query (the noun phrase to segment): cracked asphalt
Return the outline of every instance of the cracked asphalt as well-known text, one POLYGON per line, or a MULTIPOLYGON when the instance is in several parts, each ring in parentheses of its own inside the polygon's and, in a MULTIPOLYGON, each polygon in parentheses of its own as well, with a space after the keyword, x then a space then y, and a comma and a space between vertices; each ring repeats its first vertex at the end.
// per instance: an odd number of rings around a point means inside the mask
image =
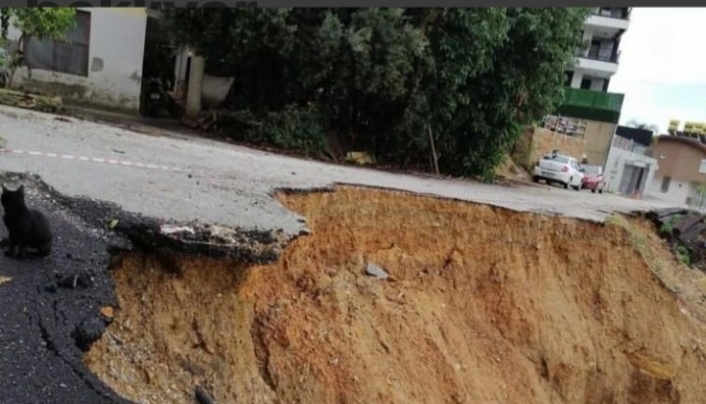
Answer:
MULTIPOLYGON (((101 307, 117 305, 112 282, 107 270, 110 257, 107 248, 125 249, 158 242, 143 235, 153 234, 160 223, 200 222, 249 229, 248 238, 259 239, 262 244, 278 244, 271 231, 281 229, 290 236, 299 234, 306 225, 299 216, 286 210, 274 199, 273 192, 279 188, 302 189, 327 187, 338 182, 388 188, 490 204, 522 211, 545 212, 598 221, 612 213, 666 207, 660 201, 637 201, 610 195, 600 195, 535 186, 501 187, 456 180, 439 180, 322 163, 281 156, 208 140, 157 130, 151 136, 92 122, 0 106, 0 136, 6 139, 6 148, 141 163, 182 168, 182 172, 155 170, 36 155, 0 153, 0 180, 7 181, 9 173, 29 173, 40 176, 13 178, 27 184, 28 203, 47 212, 58 239, 51 257, 39 260, 17 261, 0 255, 0 276, 10 278, 9 282, 0 284, 0 388, 0 403, 68 403, 77 404, 126 403, 85 368, 82 362, 82 348, 99 337, 110 320, 100 313, 101 307), (115 232, 106 230, 106 219, 120 218, 115 232)), ((273 254, 249 244, 237 256, 257 260, 257 254, 273 259, 273 254)), ((215 252, 212 248, 199 251, 210 255, 215 252)), ((196 244, 190 246, 195 253, 199 252, 196 244)), ((7 231, 2 227, 0 237, 7 231)))
MULTIPOLYGON (((47 213, 57 235, 56 247, 50 256, 44 259, 17 260, 0 255, 0 276, 10 279, 0 286, 0 373, 0 402, 21 404, 74 403, 79 404, 126 403, 83 366, 81 348, 100 337, 109 320, 100 313, 100 307, 117 305, 113 284, 106 270, 109 256, 106 252, 107 245, 128 246, 126 242, 85 222, 81 217, 62 206, 45 190, 31 179, 24 178, 27 188, 28 203, 43 210, 47 213)), ((7 236, 4 226, 0 235, 7 236)))
POLYGON ((279 188, 322 188, 337 183, 356 184, 397 189, 494 205, 521 211, 531 211, 556 214, 591 220, 601 220, 611 213, 667 207, 664 203, 654 200, 634 200, 606 194, 601 195, 540 186, 501 187, 459 180, 439 180, 331 164, 281 156, 224 143, 157 130, 151 136, 112 126, 71 118, 58 118, 53 115, 2 106, 0 110, 0 135, 7 140, 6 148, 119 160, 183 168, 182 173, 18 154, 0 154, 0 170, 37 173, 50 185, 70 196, 83 196, 116 203, 129 212, 178 221, 199 221, 249 229, 282 229, 289 235, 298 234, 305 225, 298 216, 282 207, 273 197, 273 191, 279 188))

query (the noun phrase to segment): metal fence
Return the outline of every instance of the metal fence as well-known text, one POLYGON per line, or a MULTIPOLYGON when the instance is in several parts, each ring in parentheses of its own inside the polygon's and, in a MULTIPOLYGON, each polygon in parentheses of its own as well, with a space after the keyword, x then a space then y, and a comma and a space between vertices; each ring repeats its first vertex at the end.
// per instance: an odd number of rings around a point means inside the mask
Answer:
POLYGON ((687 203, 688 207, 693 210, 700 212, 698 213, 706 214, 706 185, 699 185, 694 194, 688 198, 687 203))

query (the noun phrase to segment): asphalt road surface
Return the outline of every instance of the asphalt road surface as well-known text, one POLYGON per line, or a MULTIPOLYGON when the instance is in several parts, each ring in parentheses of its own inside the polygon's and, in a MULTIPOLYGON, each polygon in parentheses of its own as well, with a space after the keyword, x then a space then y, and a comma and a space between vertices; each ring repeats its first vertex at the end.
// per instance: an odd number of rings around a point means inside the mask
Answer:
POLYGON ((243 228, 282 229, 289 234, 297 234, 304 226, 297 215, 284 209, 271 195, 276 188, 310 188, 327 187, 337 182, 392 188, 490 204, 517 210, 551 213, 593 220, 601 220, 610 213, 667 206, 657 201, 640 201, 607 194, 594 194, 540 186, 502 187, 455 180, 439 180, 322 163, 281 156, 199 138, 192 138, 157 130, 154 137, 111 126, 8 107, 0 107, 0 135, 7 140, 6 147, 23 153, 0 153, 0 170, 37 173, 49 184, 67 195, 88 197, 117 203, 127 211, 178 221, 199 221, 243 228))
POLYGON ((141 215, 158 220, 211 223, 263 231, 281 229, 291 235, 299 233, 305 225, 297 215, 284 209, 273 197, 273 191, 279 188, 320 188, 340 182, 392 188, 485 203, 523 211, 547 212, 599 221, 610 213, 664 207, 662 203, 631 200, 611 195, 601 195, 544 187, 499 187, 463 181, 436 180, 333 165, 280 156, 226 144, 159 131, 157 136, 149 136, 111 126, 0 106, 0 135, 6 139, 6 150, 0 154, 0 171, 37 173, 45 182, 66 196, 58 195, 27 178, 21 179, 27 186, 29 203, 48 212, 58 239, 52 255, 45 259, 20 261, 0 256, 0 403, 16 404, 49 403, 93 404, 125 402, 86 369, 81 362, 82 348, 99 337, 109 320, 100 313, 100 307, 116 304, 113 286, 108 273, 108 245, 129 246, 125 238, 105 230, 101 223, 117 213, 90 199, 115 203, 130 217, 141 215))
MULTIPOLYGON (((112 235, 88 224, 74 212, 69 211, 30 180, 25 179, 28 203, 47 212, 57 237, 56 247, 50 256, 44 259, 17 260, 0 255, 0 306, 0 403, 15 404, 80 403, 91 404, 114 403, 128 403, 113 392, 83 366, 81 348, 98 338, 109 321, 99 311, 101 307, 117 305, 112 282, 107 272, 108 256, 105 249, 109 245, 126 245, 112 235)), ((3 226, 0 235, 4 238, 7 232, 3 226)))

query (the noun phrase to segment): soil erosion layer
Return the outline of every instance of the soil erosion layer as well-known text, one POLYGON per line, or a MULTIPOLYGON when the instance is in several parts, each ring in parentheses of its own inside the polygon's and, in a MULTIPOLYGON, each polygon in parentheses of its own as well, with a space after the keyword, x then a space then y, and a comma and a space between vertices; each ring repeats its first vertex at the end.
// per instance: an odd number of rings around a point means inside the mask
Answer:
POLYGON ((175 266, 139 253, 130 253, 113 273, 119 299, 112 325, 84 358, 88 365, 102 380, 126 398, 142 403, 194 403, 194 387, 201 386, 220 403, 698 403, 706 396, 706 346, 700 338, 706 335, 696 302, 703 297, 699 276, 676 261, 644 224, 622 219, 604 225, 504 210, 485 206, 381 190, 339 187, 333 192, 279 195, 285 206, 306 216, 311 234, 292 241, 275 264, 255 265, 177 257, 175 266), (369 262, 385 270, 389 278, 366 275, 369 262))

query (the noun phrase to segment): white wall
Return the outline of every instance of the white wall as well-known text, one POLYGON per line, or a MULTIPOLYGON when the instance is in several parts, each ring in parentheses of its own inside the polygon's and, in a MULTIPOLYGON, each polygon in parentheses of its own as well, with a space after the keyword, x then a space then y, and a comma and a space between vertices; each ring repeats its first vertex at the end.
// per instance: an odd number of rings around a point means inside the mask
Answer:
POLYGON ((571 83, 571 87, 574 88, 580 88, 581 82, 583 79, 583 73, 579 71, 574 71, 571 83))
MULTIPOLYGON (((139 111, 147 16, 145 8, 78 8, 91 13, 89 56, 89 69, 87 77, 35 69, 32 70, 32 80, 28 80, 27 69, 18 70, 13 80, 13 87, 44 93, 48 91, 65 92, 69 94, 51 94, 69 98, 75 98, 85 102, 128 110, 139 111), (65 86, 58 85, 46 86, 41 83, 58 83, 72 86, 70 90, 65 86)), ((9 39, 14 40, 19 38, 20 32, 12 28, 9 33, 9 39)))
POLYGON ((657 160, 647 156, 616 147, 611 147, 606 162, 604 169, 605 176, 607 180, 607 191, 617 193, 626 163, 632 165, 639 167, 643 167, 647 169, 643 190, 643 194, 649 194, 651 190, 657 168, 657 160))
POLYGON ((587 27, 603 27, 610 28, 614 30, 622 29, 627 30, 629 26, 630 21, 625 19, 614 18, 610 17, 595 15, 591 14, 587 19, 586 23, 585 23, 587 27))
POLYGON ((593 77, 583 74, 585 73, 579 70, 573 71, 573 76, 570 85, 573 88, 581 88, 581 83, 584 78, 587 78, 591 80, 591 85, 590 90, 595 91, 603 91, 603 86, 606 79, 593 77))
POLYGON ((686 181, 680 181, 672 178, 667 192, 662 192, 661 188, 662 182, 662 176, 655 175, 648 190, 650 195, 665 201, 670 202, 678 206, 685 206, 686 200, 691 195, 691 185, 686 181))
MULTIPOLYGON (((202 85, 202 101, 208 104, 215 104, 221 102, 226 98, 235 79, 234 77, 221 77, 204 74, 202 85)), ((186 94, 187 90, 186 76, 187 70, 188 59, 192 53, 187 49, 183 49, 178 52, 175 64, 175 81, 173 90, 182 96, 186 94)))

